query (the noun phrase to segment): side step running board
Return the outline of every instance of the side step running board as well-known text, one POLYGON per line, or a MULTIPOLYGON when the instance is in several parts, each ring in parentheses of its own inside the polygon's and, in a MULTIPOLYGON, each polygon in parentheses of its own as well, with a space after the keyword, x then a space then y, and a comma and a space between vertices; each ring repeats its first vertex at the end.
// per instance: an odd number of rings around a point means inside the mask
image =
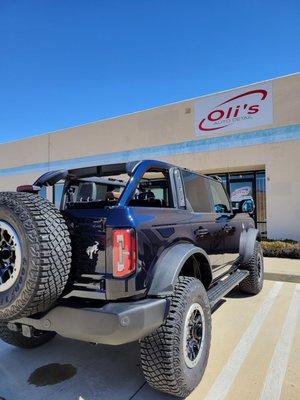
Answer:
POLYGON ((237 270, 231 274, 227 276, 222 280, 221 280, 214 286, 210 289, 208 291, 208 296, 210 303, 211 307, 212 307, 222 298, 236 286, 244 279, 249 275, 249 272, 245 270, 237 270))

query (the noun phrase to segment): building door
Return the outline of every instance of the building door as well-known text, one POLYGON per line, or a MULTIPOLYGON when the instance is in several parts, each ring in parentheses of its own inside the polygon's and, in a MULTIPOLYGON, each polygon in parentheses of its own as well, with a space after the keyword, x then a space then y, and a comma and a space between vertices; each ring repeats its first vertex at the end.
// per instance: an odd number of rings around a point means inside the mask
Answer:
POLYGON ((236 203, 241 202, 246 199, 249 198, 253 199, 255 206, 254 212, 252 216, 257 225, 256 206, 256 200, 255 195, 256 191, 255 184, 254 174, 241 174, 239 175, 231 175, 229 183, 230 187, 230 199, 232 203, 236 203))

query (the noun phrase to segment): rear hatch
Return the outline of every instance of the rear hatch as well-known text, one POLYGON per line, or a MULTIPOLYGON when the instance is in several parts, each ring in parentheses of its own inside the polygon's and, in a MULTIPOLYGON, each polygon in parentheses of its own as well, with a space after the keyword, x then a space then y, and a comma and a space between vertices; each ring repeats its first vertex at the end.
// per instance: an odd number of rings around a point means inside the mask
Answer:
POLYGON ((105 299, 106 258, 106 232, 107 214, 110 210, 80 210, 74 209, 72 210, 65 210, 63 213, 68 225, 71 237, 72 251, 72 264, 70 280, 70 290, 76 290, 78 293, 72 293, 78 297, 86 297, 86 293, 81 293, 82 290, 90 292, 90 298, 94 298, 105 299), (91 295, 95 292, 95 296, 91 295))
POLYGON ((64 210, 63 214, 67 222, 70 231, 72 244, 72 264, 68 297, 79 297, 88 299, 109 300, 114 300, 129 297, 136 295, 135 283, 136 261, 136 233, 133 227, 133 220, 127 207, 114 207, 102 209, 88 208, 92 205, 86 202, 84 208, 73 208, 64 210))
POLYGON ((135 247, 135 234, 132 230, 132 220, 128 214, 128 207, 119 207, 118 202, 120 196, 126 185, 129 175, 120 177, 89 177, 73 178, 67 181, 65 187, 61 205, 62 212, 68 224, 71 236, 72 246, 72 265, 69 297, 73 296, 94 299, 110 300, 130 296, 129 292, 134 290, 134 274, 135 267, 130 269, 133 264, 133 254, 135 258, 135 250, 131 251, 131 243, 135 247), (132 285, 128 284, 128 279, 132 280, 132 285))

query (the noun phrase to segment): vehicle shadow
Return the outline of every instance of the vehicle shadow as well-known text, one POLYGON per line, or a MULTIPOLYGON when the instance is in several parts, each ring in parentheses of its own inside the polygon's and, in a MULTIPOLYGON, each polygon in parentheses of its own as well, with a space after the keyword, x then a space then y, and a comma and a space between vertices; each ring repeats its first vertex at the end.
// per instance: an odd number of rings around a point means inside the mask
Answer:
POLYGON ((220 299, 212 308, 211 310, 212 314, 216 312, 225 302, 226 304, 226 300, 224 299, 220 299))
POLYGON ((238 287, 230 291, 225 297, 226 298, 232 298, 232 299, 236 298, 238 299, 252 297, 252 295, 251 294, 243 293, 240 289, 239 291, 238 287))
POLYGON ((144 399, 167 400, 175 398, 153 390, 146 384, 140 368, 139 351, 139 346, 137 342, 119 346, 94 345, 64 338, 57 336, 49 343, 39 348, 29 350, 14 348, 0 341, 0 396, 7 400, 80 400, 94 400, 144 399))

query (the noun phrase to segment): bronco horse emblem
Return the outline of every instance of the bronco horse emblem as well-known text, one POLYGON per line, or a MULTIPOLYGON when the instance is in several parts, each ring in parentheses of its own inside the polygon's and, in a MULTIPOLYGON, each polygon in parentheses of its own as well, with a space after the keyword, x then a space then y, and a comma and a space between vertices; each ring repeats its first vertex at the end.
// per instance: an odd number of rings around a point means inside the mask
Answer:
POLYGON ((98 253, 99 247, 98 249, 99 242, 95 241, 94 245, 88 246, 86 250, 86 252, 90 259, 93 259, 93 256, 98 253))

